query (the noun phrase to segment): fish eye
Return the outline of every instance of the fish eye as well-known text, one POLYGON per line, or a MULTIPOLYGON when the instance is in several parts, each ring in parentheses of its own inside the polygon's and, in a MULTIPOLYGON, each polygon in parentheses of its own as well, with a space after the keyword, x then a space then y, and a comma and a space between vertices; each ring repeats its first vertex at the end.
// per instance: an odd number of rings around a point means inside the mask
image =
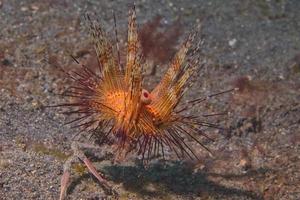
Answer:
POLYGON ((147 105, 151 103, 152 100, 151 100, 149 92, 147 90, 143 89, 142 91, 141 100, 142 103, 147 105))
POLYGON ((149 97, 149 93, 147 91, 143 91, 143 94, 144 98, 148 98, 149 97))

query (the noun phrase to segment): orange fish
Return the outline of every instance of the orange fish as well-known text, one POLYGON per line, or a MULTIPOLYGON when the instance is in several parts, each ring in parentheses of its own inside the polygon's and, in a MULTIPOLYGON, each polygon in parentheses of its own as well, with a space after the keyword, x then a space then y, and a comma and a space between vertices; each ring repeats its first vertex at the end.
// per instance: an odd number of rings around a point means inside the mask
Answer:
MULTIPOLYGON (((197 157, 190 145, 186 144, 185 137, 190 138, 209 151, 197 137, 202 136, 211 139, 200 128, 204 126, 219 128, 218 126, 201 120, 202 115, 196 116, 186 115, 185 111, 209 98, 224 92, 193 100, 186 103, 177 108, 184 94, 191 86, 193 82, 193 77, 197 77, 199 71, 204 64, 197 55, 198 47, 191 49, 196 33, 192 33, 182 45, 170 63, 166 72, 159 84, 150 92, 143 87, 143 68, 145 64, 142 52, 141 42, 139 40, 134 7, 129 13, 127 49, 126 65, 122 66, 118 58, 119 52, 115 52, 103 29, 97 24, 88 18, 91 37, 95 47, 99 64, 99 73, 93 72, 87 67, 81 64, 82 72, 66 72, 76 83, 65 94, 72 97, 76 100, 69 104, 64 104, 59 106, 66 106, 77 109, 67 112, 67 114, 81 114, 78 118, 69 122, 77 124, 73 127, 81 127, 83 132, 91 131, 95 135, 104 138, 113 137, 118 150, 119 155, 135 150, 145 161, 152 156, 163 156, 166 149, 172 150, 180 158, 187 156, 192 159, 197 157)), ((104 179, 96 170, 84 154, 80 154, 76 144, 73 153, 87 165, 88 169, 97 177, 99 181, 108 187, 104 179)), ((68 171, 73 158, 65 166, 61 189, 61 200, 66 190, 66 186, 70 175, 68 171)), ((76 62, 80 63, 74 58, 76 62)))

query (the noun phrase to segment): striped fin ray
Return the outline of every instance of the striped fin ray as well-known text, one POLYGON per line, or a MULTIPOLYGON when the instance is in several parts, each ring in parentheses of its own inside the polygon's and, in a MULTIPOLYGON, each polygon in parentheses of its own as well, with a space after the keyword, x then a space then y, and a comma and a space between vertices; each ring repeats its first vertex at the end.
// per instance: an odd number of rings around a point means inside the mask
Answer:
POLYGON ((87 20, 89 21, 89 30, 91 37, 92 41, 94 44, 95 50, 97 54, 99 65, 100 73, 104 80, 103 82, 106 83, 108 88, 110 89, 114 89, 118 88, 118 85, 120 85, 117 81, 116 76, 117 78, 120 74, 118 71, 118 67, 113 53, 113 49, 111 44, 107 37, 105 32, 102 28, 99 23, 93 23, 89 16, 87 16, 87 20))
POLYGON ((179 50, 175 55, 171 62, 169 67, 166 73, 159 84, 157 86, 152 92, 152 95, 155 96, 160 96, 160 93, 166 90, 172 83, 180 71, 182 71, 184 60, 185 62, 186 55, 189 49, 190 48, 195 37, 195 33, 191 33, 188 38, 184 43, 179 50))
POLYGON ((183 64, 185 61, 186 55, 189 49, 190 48, 195 37, 195 32, 188 37, 186 41, 181 47, 173 59, 165 75, 159 85, 155 88, 151 94, 153 98, 150 105, 153 110, 157 113, 159 113, 159 117, 161 120, 168 121, 171 116, 171 114, 178 103, 185 89, 188 85, 188 82, 190 78, 196 70, 197 67, 197 63, 191 64, 183 64))
POLYGON ((125 102, 128 108, 129 116, 129 121, 133 121, 135 124, 141 105, 140 99, 142 90, 142 69, 143 57, 140 42, 138 36, 136 21, 136 17, 135 6, 129 13, 128 26, 128 33, 127 60, 125 74, 125 81, 128 86, 128 93, 125 102))
POLYGON ((181 75, 175 79, 171 86, 164 92, 163 91, 161 95, 160 101, 156 101, 152 106, 155 110, 159 111, 159 118, 162 119, 166 119, 163 121, 168 121, 171 116, 171 112, 172 113, 179 102, 183 94, 190 85, 189 81, 190 79, 196 71, 197 67, 197 65, 192 65, 185 69, 181 75))

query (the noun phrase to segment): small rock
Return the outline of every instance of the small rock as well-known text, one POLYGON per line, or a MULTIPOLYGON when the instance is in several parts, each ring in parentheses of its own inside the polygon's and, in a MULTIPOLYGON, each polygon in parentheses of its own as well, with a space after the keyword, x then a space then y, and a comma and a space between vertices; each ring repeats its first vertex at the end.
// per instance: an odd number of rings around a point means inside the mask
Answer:
POLYGON ((282 80, 284 80, 284 76, 283 75, 279 75, 279 79, 282 80))
POLYGON ((38 11, 39 9, 39 7, 35 5, 32 5, 30 6, 33 11, 38 11))
POLYGON ((237 41, 237 39, 233 38, 235 39, 229 40, 229 42, 228 43, 230 47, 234 47, 237 41))
POLYGON ((24 11, 22 12, 28 11, 28 7, 23 6, 22 8, 21 6, 21 11, 24 11))

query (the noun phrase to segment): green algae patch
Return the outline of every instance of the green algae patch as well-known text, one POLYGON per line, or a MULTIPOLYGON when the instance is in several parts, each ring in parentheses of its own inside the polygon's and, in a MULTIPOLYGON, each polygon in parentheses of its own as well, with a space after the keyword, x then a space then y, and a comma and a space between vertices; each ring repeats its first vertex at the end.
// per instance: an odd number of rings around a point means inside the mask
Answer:
POLYGON ((77 164, 72 165, 72 169, 81 176, 85 174, 84 173, 88 172, 87 171, 87 167, 84 165, 80 163, 75 163, 77 164))
POLYGON ((35 151, 35 152, 43 154, 52 156, 58 159, 63 161, 68 160, 66 159, 70 156, 61 151, 57 149, 51 148, 47 148, 45 145, 41 144, 34 144, 33 147, 33 151, 35 151))

